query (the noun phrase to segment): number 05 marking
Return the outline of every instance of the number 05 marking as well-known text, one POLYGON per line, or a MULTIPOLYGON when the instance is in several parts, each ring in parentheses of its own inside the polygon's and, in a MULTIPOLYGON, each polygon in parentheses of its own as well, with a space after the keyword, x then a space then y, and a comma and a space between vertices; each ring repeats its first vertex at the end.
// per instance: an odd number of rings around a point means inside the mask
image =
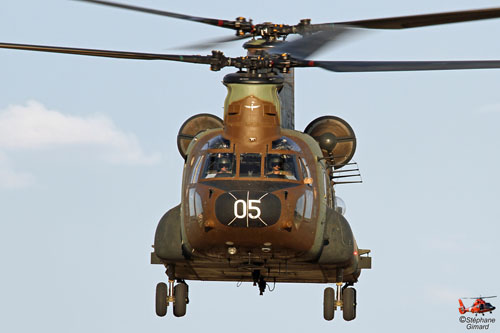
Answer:
POLYGON ((246 201, 241 199, 234 201, 234 216, 239 219, 242 219, 247 217, 247 216, 251 219, 256 219, 260 218, 261 214, 261 209, 256 205, 261 203, 261 200, 250 200, 246 201))
MULTIPOLYGON (((264 222, 261 218, 261 208, 257 205, 261 204, 261 199, 269 193, 267 193, 258 199, 254 199, 250 200, 249 197, 249 192, 247 192, 247 200, 239 199, 235 200, 233 209, 234 213, 234 217, 232 221, 227 224, 230 225, 237 219, 247 219, 247 228, 248 226, 248 220, 249 218, 254 220, 259 219, 263 224, 267 226, 268 224, 264 222)), ((235 199, 237 198, 230 193, 235 199)))

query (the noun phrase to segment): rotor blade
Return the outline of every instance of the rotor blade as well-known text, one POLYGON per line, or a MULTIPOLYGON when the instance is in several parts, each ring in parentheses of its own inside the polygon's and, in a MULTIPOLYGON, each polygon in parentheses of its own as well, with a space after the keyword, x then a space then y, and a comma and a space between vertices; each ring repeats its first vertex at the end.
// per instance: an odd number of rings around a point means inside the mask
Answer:
POLYGON ((103 5, 136 11, 154 14, 169 17, 202 23, 231 29, 235 29, 234 21, 216 19, 199 17, 187 15, 165 11, 147 8, 113 2, 100 0, 74 0, 79 1, 86 2, 103 5))
POLYGON ((293 57, 301 59, 307 59, 308 57, 327 45, 332 43, 341 41, 342 39, 352 35, 356 32, 359 32, 359 29, 354 29, 340 25, 336 25, 334 30, 321 31, 289 42, 285 42, 268 50, 269 53, 277 54, 288 53, 293 57))
POLYGON ((484 69, 500 68, 500 60, 490 60, 478 61, 472 60, 474 61, 308 61, 310 62, 305 61, 297 67, 320 67, 327 70, 335 72, 376 72, 399 71, 419 71, 442 70, 484 69))
POLYGON ((245 35, 243 36, 234 36, 224 37, 216 39, 209 41, 185 45, 176 48, 179 49, 192 50, 207 49, 215 47, 220 44, 249 38, 252 36, 250 35, 245 35))
POLYGON ((133 52, 118 51, 98 50, 94 49, 72 48, 51 46, 35 45, 20 44, 4 43, 0 43, 0 48, 34 51, 71 54, 91 56, 115 58, 120 58, 142 60, 165 60, 195 63, 209 64, 212 57, 208 56, 192 55, 179 55, 157 54, 133 52))
MULTIPOLYGON (((490 8, 484 9, 470 10, 451 12, 428 14, 407 16, 387 18, 362 20, 356 21, 338 22, 338 24, 370 29, 401 29, 436 25, 470 21, 496 18, 500 17, 500 8, 490 8)), ((324 29, 329 29, 332 24, 323 24, 324 29)), ((321 30, 322 24, 311 25, 321 30)))

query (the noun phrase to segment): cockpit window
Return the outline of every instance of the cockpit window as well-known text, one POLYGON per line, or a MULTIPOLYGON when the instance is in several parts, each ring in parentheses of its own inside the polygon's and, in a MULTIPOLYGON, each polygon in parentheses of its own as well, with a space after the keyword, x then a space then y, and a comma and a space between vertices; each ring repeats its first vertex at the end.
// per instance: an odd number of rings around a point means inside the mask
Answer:
POLYGON ((196 161, 196 163, 193 169, 192 168, 192 173, 190 181, 191 184, 196 182, 198 178, 201 168, 201 163, 203 159, 203 156, 199 156, 196 161))
POLYGON ((301 163, 303 175, 304 178, 308 178, 311 177, 310 172, 310 171, 304 158, 301 158, 301 163))
POLYGON ((240 177, 260 177, 261 173, 261 154, 255 153, 240 154, 240 177))
POLYGON ((267 178, 277 178, 293 180, 298 180, 299 178, 297 171, 297 163, 295 155, 287 154, 268 154, 266 157, 266 170, 265 174, 267 178))
POLYGON ((202 176, 203 179, 211 178, 234 177, 235 173, 235 163, 234 154, 230 153, 210 153, 206 158, 202 176))
POLYGON ((230 141, 222 137, 222 135, 219 135, 211 139, 203 146, 202 150, 213 149, 226 149, 230 148, 230 141))
MULTIPOLYGON (((311 178, 311 173, 306 161, 302 156, 300 159, 301 164, 302 172, 304 179, 307 178, 311 178)), ((311 187, 313 185, 310 183, 306 184, 311 187)))
POLYGON ((290 150, 300 152, 300 147, 290 138, 284 136, 272 142, 272 149, 275 150, 290 150))

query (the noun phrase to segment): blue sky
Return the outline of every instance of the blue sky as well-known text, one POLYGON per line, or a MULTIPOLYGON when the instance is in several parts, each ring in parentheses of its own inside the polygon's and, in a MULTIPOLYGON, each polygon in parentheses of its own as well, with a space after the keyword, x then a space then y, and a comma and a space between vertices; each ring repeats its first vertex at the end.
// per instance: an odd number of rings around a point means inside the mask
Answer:
MULTIPOLYGON (((406 73, 337 74, 317 69, 296 70, 296 128, 302 131, 311 120, 330 113, 349 121, 358 136, 358 149, 354 158, 360 165, 364 184, 338 186, 337 193, 347 203, 347 216, 361 248, 373 249, 373 269, 362 273, 358 286, 357 320, 347 323, 338 316, 332 323, 322 320, 323 285, 280 285, 262 298, 249 283, 237 288, 235 283, 190 283, 190 302, 186 318, 157 318, 154 312, 154 286, 165 278, 162 267, 148 264, 156 224, 164 212, 179 203, 182 162, 175 143, 176 133, 185 119, 203 111, 221 116, 226 89, 220 82, 231 69, 213 73, 202 65, 108 59, 4 50, 0 52, 0 257, 2 263, 0 291, 1 331, 12 332, 66 332, 198 329, 251 332, 257 329, 298 331, 306 329, 320 332, 341 329, 347 332, 366 330, 433 332, 466 330, 458 322, 458 297, 497 294, 500 271, 495 262, 498 238, 500 113, 499 70, 455 71, 406 73)), ((10 42, 164 53, 186 53, 174 47, 232 33, 223 29, 67 0, 5 0, 0 3, 0 41, 10 42)), ((445 60, 500 59, 500 19, 409 30, 368 32, 354 40, 319 53, 315 59, 344 60, 445 60)), ((158 0, 131 1, 127 3, 200 16, 229 19, 244 15, 258 22, 295 23, 302 18, 311 18, 317 23, 500 6, 500 1, 356 1, 290 1, 288 7, 279 2, 254 5, 223 0, 214 5, 204 1, 169 2, 158 0)), ((227 55, 236 56, 243 54, 237 42, 221 48, 227 55)))

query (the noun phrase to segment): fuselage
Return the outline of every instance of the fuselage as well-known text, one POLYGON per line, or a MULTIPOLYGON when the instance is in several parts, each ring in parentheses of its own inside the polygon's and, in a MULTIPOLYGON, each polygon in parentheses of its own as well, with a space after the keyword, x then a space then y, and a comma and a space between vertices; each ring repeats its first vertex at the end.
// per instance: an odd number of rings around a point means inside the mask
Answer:
MULTIPOLYGON (((267 77, 262 80, 237 73, 228 75, 223 79, 228 91, 224 107, 224 118, 219 127, 202 130, 180 150, 185 159, 181 199, 181 204, 167 212, 158 225, 155 240, 155 255, 163 264, 176 263, 176 272, 186 279, 237 281, 252 279, 251 275, 244 273, 249 266, 259 270, 266 269, 268 275, 281 282, 329 282, 338 280, 356 282, 362 268, 369 268, 371 261, 366 258, 364 265, 359 265, 360 255, 349 224, 335 208, 335 195, 331 180, 332 167, 328 168, 317 140, 308 134, 293 130, 281 128, 278 92, 282 82, 267 77)), ((190 120, 195 127, 195 117, 187 121, 184 126, 190 127, 190 120)), ((202 114, 198 125, 208 120, 202 114)))
POLYGON ((304 260, 312 260, 320 255, 327 209, 334 209, 334 194, 324 161, 318 159, 322 153, 317 141, 303 132, 280 128, 280 103, 277 92, 280 86, 272 82, 241 82, 238 75, 224 79, 228 90, 224 111, 224 128, 200 132, 189 146, 184 170, 181 211, 183 239, 186 239, 186 249, 194 255, 217 257, 226 256, 229 246, 237 249, 233 257, 244 257, 251 253, 283 259, 300 258, 304 260), (278 162, 277 168, 271 164, 278 162))
POLYGON ((459 311, 461 314, 465 314, 466 312, 470 312, 476 314, 483 314, 487 312, 491 312, 496 309, 491 303, 487 302, 483 299, 481 298, 477 298, 479 299, 476 299, 471 307, 466 308, 463 303, 461 299, 459 299, 459 302, 460 306, 459 311))

